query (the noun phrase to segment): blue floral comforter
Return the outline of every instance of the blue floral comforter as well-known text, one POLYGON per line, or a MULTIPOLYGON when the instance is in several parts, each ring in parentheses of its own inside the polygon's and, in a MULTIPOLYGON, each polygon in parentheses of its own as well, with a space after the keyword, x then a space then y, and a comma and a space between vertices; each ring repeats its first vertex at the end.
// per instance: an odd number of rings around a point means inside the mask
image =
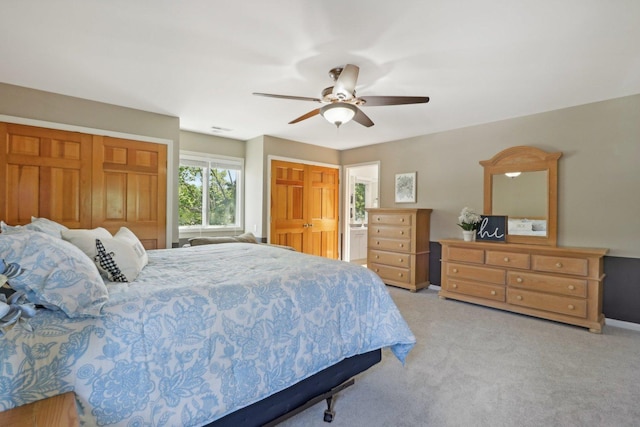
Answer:
POLYGON ((41 310, 29 322, 32 332, 19 323, 0 340, 0 411, 69 391, 76 393, 81 419, 85 425, 159 426, 196 426, 203 425, 285 388, 347 357, 388 346, 402 363, 416 341, 379 278, 365 267, 257 244, 229 243, 186 248, 149 251, 149 262, 135 282, 127 284, 109 284, 109 299, 98 318, 69 319, 62 311, 41 310))

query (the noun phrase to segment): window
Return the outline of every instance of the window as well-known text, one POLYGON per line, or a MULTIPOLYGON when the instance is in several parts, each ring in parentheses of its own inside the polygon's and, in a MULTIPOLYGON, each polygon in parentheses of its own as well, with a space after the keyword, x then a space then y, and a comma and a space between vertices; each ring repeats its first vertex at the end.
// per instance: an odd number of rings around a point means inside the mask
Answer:
POLYGON ((181 230, 208 228, 242 228, 242 191, 243 159, 206 155, 208 154, 181 152, 180 158, 178 191, 179 203, 179 226, 181 230))
POLYGON ((365 208, 366 202, 365 204, 366 194, 366 184, 362 183, 355 183, 355 221, 360 223, 364 222, 366 213, 365 208))

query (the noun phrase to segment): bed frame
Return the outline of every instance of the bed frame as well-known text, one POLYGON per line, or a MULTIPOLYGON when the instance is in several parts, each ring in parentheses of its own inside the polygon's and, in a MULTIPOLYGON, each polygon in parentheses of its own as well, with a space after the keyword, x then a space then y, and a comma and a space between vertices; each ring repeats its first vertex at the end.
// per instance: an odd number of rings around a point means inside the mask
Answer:
POLYGON ((317 373, 306 379, 251 405, 229 414, 205 427, 269 426, 273 426, 299 413, 323 400, 327 401, 328 407, 324 414, 324 421, 331 422, 335 414, 333 410, 333 398, 336 393, 354 384, 353 376, 366 370, 381 361, 381 349, 348 358, 317 373))

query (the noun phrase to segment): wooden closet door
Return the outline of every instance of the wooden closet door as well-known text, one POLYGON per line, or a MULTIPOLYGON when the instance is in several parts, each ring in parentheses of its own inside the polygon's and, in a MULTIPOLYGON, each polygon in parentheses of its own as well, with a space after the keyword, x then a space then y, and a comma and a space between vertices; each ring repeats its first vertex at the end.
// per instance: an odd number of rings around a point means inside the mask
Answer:
POLYGON ((132 230, 147 249, 166 248, 166 189, 167 149, 165 145, 94 135, 93 139, 92 222, 93 226, 103 226, 114 234, 122 225, 132 230))
POLYGON ((32 216, 48 218, 72 228, 88 228, 91 223, 91 165, 92 147, 90 135, 74 132, 5 123, 0 123, 0 177, 2 181, 0 192, 0 219, 11 225, 30 223, 32 216))
POLYGON ((271 243, 291 246, 301 252, 334 259, 338 259, 338 212, 339 174, 338 169, 273 160, 271 170, 271 220, 270 239, 271 243))
POLYGON ((306 184, 307 176, 305 165, 281 161, 272 161, 271 172, 271 214, 270 243, 290 246, 301 252, 305 252, 307 235, 305 226, 307 214, 306 209, 308 196, 306 184))
POLYGON ((309 185, 308 218, 310 226, 308 230, 311 235, 309 240, 310 246, 305 252, 337 260, 339 256, 338 249, 339 189, 339 173, 338 169, 316 166, 308 166, 309 185))

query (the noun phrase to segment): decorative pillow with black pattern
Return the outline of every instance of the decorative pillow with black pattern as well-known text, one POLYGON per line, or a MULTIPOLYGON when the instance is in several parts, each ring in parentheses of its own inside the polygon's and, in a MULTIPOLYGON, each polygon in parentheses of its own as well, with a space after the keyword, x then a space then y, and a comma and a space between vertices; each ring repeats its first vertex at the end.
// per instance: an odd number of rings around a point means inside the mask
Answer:
POLYGON ((23 273, 23 270, 18 263, 13 262, 8 264, 4 259, 0 259, 0 294, 5 296, 5 300, 15 293, 14 289, 10 287, 8 280, 18 276, 23 273))
POLYGON ((114 259, 113 260, 114 254, 113 252, 107 252, 105 248, 100 239, 96 239, 96 245, 97 255, 93 258, 102 271, 106 272, 109 280, 113 282, 128 282, 127 278, 121 271, 114 259))

